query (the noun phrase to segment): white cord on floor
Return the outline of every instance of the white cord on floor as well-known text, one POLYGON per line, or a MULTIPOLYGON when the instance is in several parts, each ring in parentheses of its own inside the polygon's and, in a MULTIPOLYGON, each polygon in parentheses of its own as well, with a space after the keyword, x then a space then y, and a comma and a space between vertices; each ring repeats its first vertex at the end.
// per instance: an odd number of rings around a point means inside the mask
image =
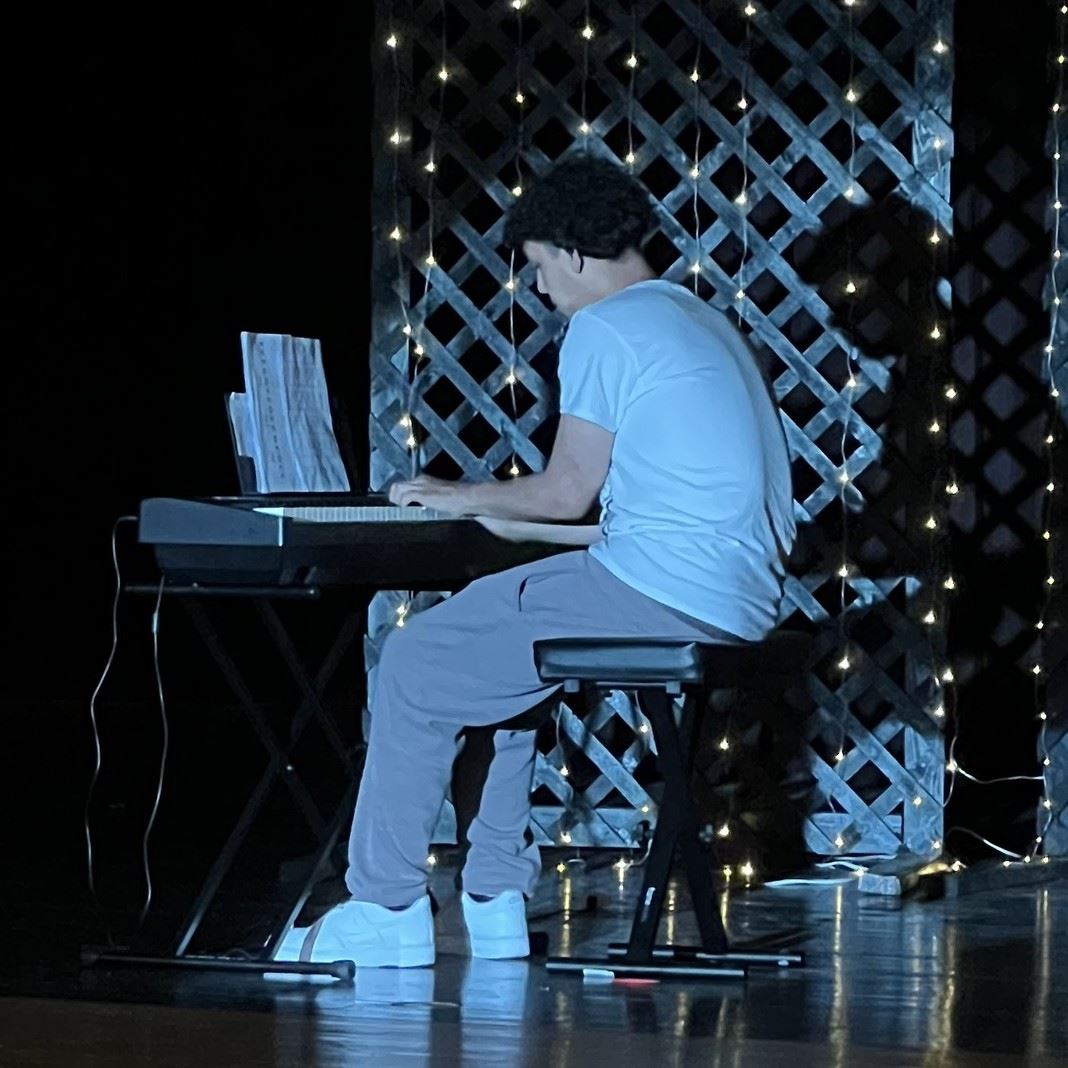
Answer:
POLYGON ((117 553, 117 535, 119 527, 126 522, 137 522, 137 516, 121 516, 114 524, 111 537, 111 551, 115 580, 115 590, 112 607, 112 644, 106 664, 90 699, 89 711, 94 743, 94 767, 87 794, 83 817, 84 830, 87 850, 88 883, 92 899, 97 900, 94 876, 94 860, 89 817, 91 804, 102 763, 102 755, 96 711, 96 702, 109 674, 116 655, 118 642, 118 609, 121 593, 121 577, 117 553))
POLYGON ((159 659, 159 627, 164 581, 161 577, 151 624, 154 669, 157 686, 163 736, 162 741, 157 791, 142 843, 142 856, 146 887, 145 901, 139 917, 139 925, 143 922, 151 904, 152 890, 148 853, 149 838, 155 821, 161 799, 167 755, 169 746, 169 729, 162 683, 159 659))

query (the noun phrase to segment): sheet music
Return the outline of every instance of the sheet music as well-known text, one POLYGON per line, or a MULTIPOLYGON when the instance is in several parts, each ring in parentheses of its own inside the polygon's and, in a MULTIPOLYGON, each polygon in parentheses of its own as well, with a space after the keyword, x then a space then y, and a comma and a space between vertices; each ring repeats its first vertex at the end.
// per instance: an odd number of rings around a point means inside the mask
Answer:
MULTIPOLYGON (((258 492, 348 492, 350 488, 333 430, 319 344, 317 339, 242 332, 241 339, 246 389, 247 438, 251 443, 258 492)), ((235 438, 239 432, 235 421, 235 438)))

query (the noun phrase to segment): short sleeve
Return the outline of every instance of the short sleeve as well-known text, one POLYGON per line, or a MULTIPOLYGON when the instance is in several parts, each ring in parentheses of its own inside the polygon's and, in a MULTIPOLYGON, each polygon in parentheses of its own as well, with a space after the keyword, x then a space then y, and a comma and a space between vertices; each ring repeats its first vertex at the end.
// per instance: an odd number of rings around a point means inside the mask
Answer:
POLYGON ((559 369, 561 414, 571 415, 596 424, 614 433, 618 431, 632 393, 635 377, 635 362, 633 353, 615 331, 597 316, 580 311, 573 316, 560 351, 559 369))

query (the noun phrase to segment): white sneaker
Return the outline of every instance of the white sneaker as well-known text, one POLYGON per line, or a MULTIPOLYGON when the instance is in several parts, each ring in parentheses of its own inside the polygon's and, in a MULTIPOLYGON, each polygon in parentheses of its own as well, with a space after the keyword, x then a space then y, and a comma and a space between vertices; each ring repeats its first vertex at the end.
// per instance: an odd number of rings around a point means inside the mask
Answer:
POLYGON ((471 954, 477 958, 492 959, 525 958, 530 953, 524 896, 520 891, 508 890, 485 902, 477 902, 466 891, 462 895, 462 910, 468 934, 471 954))
POLYGON ((333 908, 309 928, 293 928, 281 942, 274 956, 279 961, 331 962, 337 960, 351 960, 359 967, 421 967, 431 965, 435 962, 434 929, 429 895, 425 895, 404 910, 392 910, 376 904, 351 900, 333 908))

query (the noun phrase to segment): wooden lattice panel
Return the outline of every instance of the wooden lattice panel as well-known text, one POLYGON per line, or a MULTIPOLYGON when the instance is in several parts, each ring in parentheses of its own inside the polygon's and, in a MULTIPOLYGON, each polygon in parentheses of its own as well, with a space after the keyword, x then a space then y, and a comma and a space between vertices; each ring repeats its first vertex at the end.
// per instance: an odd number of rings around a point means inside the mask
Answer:
MULTIPOLYGON (((750 21, 736 4, 660 3, 589 3, 594 28, 585 94, 589 151, 623 158, 633 143, 634 169, 657 201, 660 229, 647 250, 655 268, 738 318, 759 351, 780 403, 793 463, 800 542, 781 620, 814 631, 818 656, 808 686, 806 843, 815 853, 927 851, 941 833, 943 740, 932 710, 931 630, 919 623, 931 583, 932 539, 920 523, 931 499, 932 442, 926 428, 941 354, 928 333, 948 295, 928 234, 951 231, 949 192, 951 59, 930 46, 951 33, 951 0, 885 0, 858 8, 850 35, 843 6, 831 0, 761 2, 750 21), (852 51, 856 92, 855 196, 848 200, 851 104, 845 98, 852 51), (852 570, 843 598, 839 577, 845 522, 852 570), (846 624, 856 670, 836 669, 846 624), (628 94, 632 25, 639 58, 633 103, 628 94), (856 298, 843 298, 847 261, 861 284, 856 298), (690 73, 697 61, 702 73, 696 113, 690 73), (841 507, 842 438, 849 484, 841 507), (690 177, 698 125, 700 178, 690 177), (848 388, 850 350, 855 351, 856 389, 848 388), (748 214, 735 203, 746 176, 748 214), (746 300, 735 300, 741 270, 746 300), (743 85, 749 108, 737 108, 743 85)), ((505 477, 514 460, 522 472, 542 469, 554 428, 556 351, 563 324, 540 300, 524 267, 515 296, 516 358, 509 333, 509 252, 501 244, 503 215, 513 200, 518 150, 527 179, 581 142, 583 0, 538 0, 523 7, 523 140, 518 142, 516 11, 505 0, 450 0, 444 5, 448 82, 440 82, 442 28, 440 0, 380 0, 373 56, 376 72, 375 300, 372 351, 372 485, 379 486, 412 468, 403 416, 412 415, 423 470, 445 477, 505 477), (436 148, 432 196, 425 167, 432 132, 436 148), (391 30, 401 39, 394 59, 380 44, 391 30), (513 364, 518 381, 516 411, 506 379, 513 364), (389 143, 398 102, 400 145, 389 143), (404 336, 402 306, 414 328, 413 343, 404 336)), ((655 792, 647 790, 648 737, 630 700, 616 693, 582 719, 564 710, 559 730, 570 743, 566 780, 555 737, 547 734, 537 769, 536 831, 546 843, 567 830, 575 844, 630 845, 638 823, 655 820, 655 792), (590 764, 587 775, 573 773, 576 746, 590 764)), ((393 623, 399 595, 382 595, 373 606, 367 652, 372 671, 382 636, 393 623)))

